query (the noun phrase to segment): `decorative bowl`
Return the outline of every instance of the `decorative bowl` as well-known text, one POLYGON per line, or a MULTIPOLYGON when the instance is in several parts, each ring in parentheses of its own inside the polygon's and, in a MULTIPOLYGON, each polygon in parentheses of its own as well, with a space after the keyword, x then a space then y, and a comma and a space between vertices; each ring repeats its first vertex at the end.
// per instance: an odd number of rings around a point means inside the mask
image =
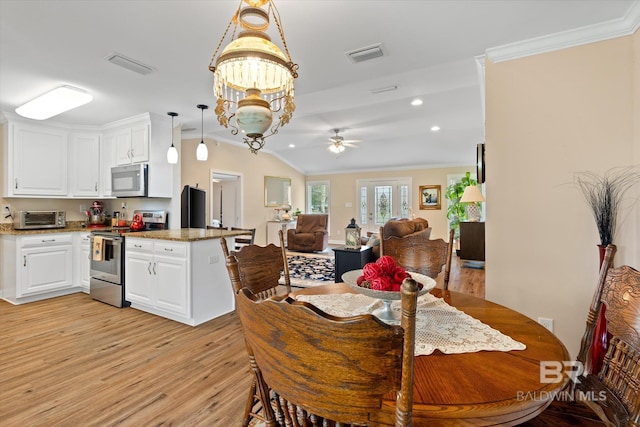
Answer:
MULTIPOLYGON (((400 320, 399 315, 391 309, 391 304, 392 300, 401 300, 401 292, 397 291, 381 291, 365 288, 357 285, 357 278, 362 275, 362 269, 345 272, 342 276, 342 279, 350 288, 359 293, 377 299, 381 299, 383 303, 383 307, 375 310, 372 314, 386 322, 396 322, 400 320)), ((407 272, 415 282, 422 283, 423 287, 417 294, 422 295, 433 289, 436 285, 435 280, 428 276, 413 272, 407 272)))

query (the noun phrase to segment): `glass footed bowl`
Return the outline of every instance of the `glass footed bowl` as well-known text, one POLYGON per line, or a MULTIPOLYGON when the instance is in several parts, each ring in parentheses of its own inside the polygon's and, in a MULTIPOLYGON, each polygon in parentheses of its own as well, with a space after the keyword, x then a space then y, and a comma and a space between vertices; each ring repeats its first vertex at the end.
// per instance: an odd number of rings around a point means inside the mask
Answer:
MULTIPOLYGON (((401 300, 401 292, 397 291, 381 291, 365 288, 357 285, 357 280, 362 274, 362 269, 345 272, 342 276, 342 280, 352 289, 358 293, 377 299, 381 299, 383 303, 383 307, 375 310, 372 314, 384 321, 396 322, 400 320, 400 313, 394 312, 391 308, 392 300, 401 300)), ((407 272, 415 282, 422 283, 423 287, 417 294, 422 295, 432 290, 436 285, 435 280, 428 276, 413 272, 407 272)))

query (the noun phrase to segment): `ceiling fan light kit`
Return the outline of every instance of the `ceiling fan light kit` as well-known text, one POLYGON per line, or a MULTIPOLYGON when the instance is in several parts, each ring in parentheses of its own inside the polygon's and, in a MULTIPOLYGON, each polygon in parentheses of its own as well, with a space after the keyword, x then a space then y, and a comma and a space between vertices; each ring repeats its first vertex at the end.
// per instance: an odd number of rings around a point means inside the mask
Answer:
POLYGON ((329 143, 328 150, 336 154, 342 153, 348 147, 358 148, 359 147, 351 143, 355 142, 360 142, 361 140, 354 139, 350 140, 346 140, 341 136, 339 135, 340 129, 336 128, 330 130, 336 135, 329 138, 329 143))
POLYGON ((273 0, 243 0, 248 6, 242 7, 242 2, 230 22, 212 57, 209 68, 214 75, 213 91, 216 98, 215 114, 221 127, 231 127, 231 134, 236 135, 241 131, 245 134, 244 141, 254 154, 264 146, 265 138, 277 133, 280 126, 288 124, 295 110, 294 97, 294 79, 298 77, 298 65, 293 62, 288 51, 277 9, 273 0), (269 26, 269 17, 271 13, 278 29, 284 51, 274 44, 265 32, 269 26), (233 25, 231 40, 218 56, 218 52, 233 25), (243 30, 236 35, 238 22, 243 30), (273 113, 279 113, 274 125, 273 113), (262 9, 263 6, 268 6, 267 10, 262 9))

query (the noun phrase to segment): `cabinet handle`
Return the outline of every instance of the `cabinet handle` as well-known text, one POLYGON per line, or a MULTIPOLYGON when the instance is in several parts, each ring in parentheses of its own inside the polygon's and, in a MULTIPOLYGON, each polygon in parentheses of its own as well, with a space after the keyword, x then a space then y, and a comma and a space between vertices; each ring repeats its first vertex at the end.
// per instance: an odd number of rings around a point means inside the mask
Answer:
POLYGON ((153 265, 153 274, 156 275, 157 275, 156 270, 156 262, 154 262, 153 265))
POLYGON ((15 182, 15 189, 18 189, 18 180, 16 177, 15 182))
POLYGON ((148 271, 150 275, 152 274, 151 269, 151 262, 149 262, 148 267, 148 271))
POLYGON ((96 182, 95 184, 94 191, 97 191, 98 189, 98 183, 96 182))
POLYGON ((44 243, 49 242, 54 242, 57 240, 55 239, 43 239, 40 241, 44 243))
POLYGON ((127 156, 130 160, 132 156, 131 155, 131 150, 130 148, 127 152, 127 156))
POLYGON ((136 244, 132 245, 137 248, 142 248, 142 245, 136 244))
POLYGON ((23 256, 23 266, 27 267, 26 266, 26 262, 27 260, 26 256, 23 256))
POLYGON ((164 250, 169 252, 173 252, 173 248, 164 248, 164 250))

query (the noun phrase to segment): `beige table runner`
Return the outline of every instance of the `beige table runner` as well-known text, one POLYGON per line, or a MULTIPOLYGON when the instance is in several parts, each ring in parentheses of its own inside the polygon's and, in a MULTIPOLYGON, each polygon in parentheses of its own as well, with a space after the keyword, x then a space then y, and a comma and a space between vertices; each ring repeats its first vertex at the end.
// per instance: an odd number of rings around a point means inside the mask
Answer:
MULTIPOLYGON (((518 342, 450 305, 443 300, 430 294, 425 294, 418 298, 416 322, 416 338, 415 355, 428 355, 437 349, 446 354, 466 353, 482 351, 501 351, 522 350, 527 347, 523 344, 518 342)), ((329 314, 340 317, 345 317, 370 313, 382 306, 382 301, 360 294, 343 294, 311 295, 298 295, 297 300, 309 302, 329 314)), ((400 301, 392 301, 392 309, 400 314, 400 301)))

